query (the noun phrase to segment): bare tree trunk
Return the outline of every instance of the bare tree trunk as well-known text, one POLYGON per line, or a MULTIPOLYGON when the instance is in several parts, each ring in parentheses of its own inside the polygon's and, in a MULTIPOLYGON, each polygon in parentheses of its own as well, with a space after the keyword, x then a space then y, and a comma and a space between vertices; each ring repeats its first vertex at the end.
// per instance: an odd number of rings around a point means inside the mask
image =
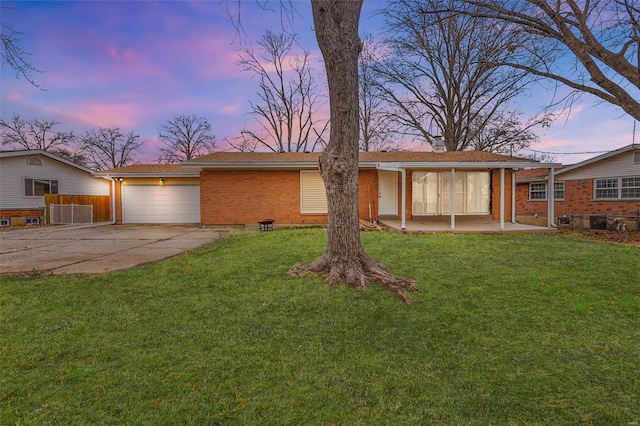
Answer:
POLYGON ((328 242, 326 251, 314 263, 288 271, 293 276, 303 275, 306 271, 327 275, 326 284, 344 283, 359 288, 364 288, 372 282, 379 282, 395 293, 407 304, 412 302, 404 290, 417 290, 412 281, 392 275, 386 267, 370 258, 363 250, 361 244, 358 211, 358 138, 359 134, 358 95, 358 57, 362 47, 358 34, 358 26, 362 0, 311 0, 317 40, 324 58, 329 89, 331 124, 329 144, 321 156, 319 167, 325 183, 328 205, 328 242))

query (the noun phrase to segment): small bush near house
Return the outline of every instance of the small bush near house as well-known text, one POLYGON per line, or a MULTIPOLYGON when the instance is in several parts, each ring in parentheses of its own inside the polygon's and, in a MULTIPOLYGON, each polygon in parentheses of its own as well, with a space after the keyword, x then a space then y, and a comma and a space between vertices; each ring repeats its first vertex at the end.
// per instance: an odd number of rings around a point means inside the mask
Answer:
POLYGON ((236 233, 214 244, 161 262, 109 274, 24 278, 0 277, 0 418, 3 424, 474 424, 636 424, 640 422, 640 249, 593 241, 573 235, 400 235, 388 233, 367 233, 362 235, 366 250, 398 274, 416 279, 421 291, 412 295, 413 305, 406 306, 383 289, 356 290, 339 286, 327 287, 320 278, 285 279, 285 271, 293 265, 311 261, 323 251, 326 237, 322 230, 236 233))

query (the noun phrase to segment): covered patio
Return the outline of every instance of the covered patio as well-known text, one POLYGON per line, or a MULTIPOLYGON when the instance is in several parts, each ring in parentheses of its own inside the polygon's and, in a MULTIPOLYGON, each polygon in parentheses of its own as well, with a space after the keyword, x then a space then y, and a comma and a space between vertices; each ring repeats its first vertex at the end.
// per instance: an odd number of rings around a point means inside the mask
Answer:
POLYGON ((465 216, 457 215, 455 218, 455 229, 451 228, 450 216, 439 216, 415 217, 411 220, 406 220, 404 230, 402 224, 402 220, 395 218, 379 218, 379 225, 394 231, 412 233, 557 233, 557 228, 528 225, 510 222, 506 222, 501 225, 500 220, 493 220, 490 215, 473 216, 463 215, 465 216))
MULTIPOLYGON (((515 203, 516 199, 515 170, 526 168, 547 168, 549 187, 554 189, 553 170, 561 165, 513 158, 506 161, 446 162, 417 162, 377 163, 375 168, 379 171, 395 172, 401 174, 401 190, 400 194, 401 206, 399 214, 386 221, 381 213, 378 221, 393 229, 406 232, 459 232, 466 233, 496 232, 555 232, 554 216, 554 202, 547 203, 548 213, 548 228, 516 223, 515 203), (418 214, 412 209, 411 220, 407 219, 407 202, 414 202, 407 193, 407 175, 409 170, 412 174, 421 170, 448 170, 449 191, 444 197, 448 197, 448 207, 435 216, 425 212, 418 214), (493 204, 493 214, 485 214, 491 212, 490 201, 475 214, 459 214, 456 204, 457 192, 456 172, 461 173, 477 170, 494 170, 499 172, 498 183, 498 202, 493 204), (511 212, 507 213, 507 201, 511 212), (510 182, 507 186, 507 174, 510 182)), ((548 199, 553 199, 553 193, 549 188, 548 199)))

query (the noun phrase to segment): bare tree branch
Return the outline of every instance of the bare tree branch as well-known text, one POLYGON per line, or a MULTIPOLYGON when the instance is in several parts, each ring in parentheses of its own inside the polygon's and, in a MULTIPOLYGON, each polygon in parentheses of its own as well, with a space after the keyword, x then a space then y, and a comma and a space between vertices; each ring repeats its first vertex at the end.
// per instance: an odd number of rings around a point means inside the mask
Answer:
POLYGON ((97 170, 103 170, 121 167, 130 164, 135 163, 134 155, 145 142, 137 140, 141 137, 133 132, 124 135, 118 127, 108 128, 103 128, 88 130, 80 140, 80 144, 83 150, 88 156, 91 167, 97 170))
POLYGON ((400 144, 396 137, 394 122, 387 112, 389 107, 385 95, 385 89, 379 84, 375 70, 376 64, 383 60, 383 46, 375 41, 372 36, 366 36, 363 40, 363 49, 359 58, 359 91, 360 107, 359 111, 360 123, 360 151, 369 151, 400 150, 400 144))
POLYGON ((25 120, 15 113, 10 121, 0 120, 0 128, 2 128, 2 146, 8 146, 12 149, 39 150, 54 152, 58 149, 72 146, 75 140, 75 136, 73 132, 64 132, 56 129, 60 123, 54 120, 35 119, 31 120, 25 120))
POLYGON ((160 147, 160 156, 159 161, 169 163, 177 163, 190 160, 199 156, 214 152, 216 146, 215 137, 212 131, 212 127, 206 118, 192 114, 188 115, 180 115, 176 116, 159 126, 159 137, 165 146, 160 147))
MULTIPOLYGON (((19 37, 25 35, 25 33, 19 32, 4 23, 0 22, 0 56, 2 60, 2 66, 7 65, 15 71, 17 79, 21 76, 34 86, 44 90, 30 75, 34 72, 42 72, 33 67, 27 58, 31 54, 23 50, 19 45, 19 37)), ((0 11, 11 10, 11 8, 0 4, 0 11)))
POLYGON ((518 30, 531 35, 533 39, 530 45, 516 47, 525 56, 531 46, 546 45, 553 49, 554 55, 548 55, 543 62, 534 66, 515 60, 506 60, 495 64, 508 66, 559 82, 575 90, 592 94, 607 102, 618 106, 634 118, 640 120, 640 11, 636 3, 631 0, 595 0, 578 2, 574 0, 523 0, 519 1, 495 0, 488 1, 472 0, 460 0, 452 8, 455 12, 513 25, 518 30), (560 65, 569 58, 573 58, 573 67, 569 68, 560 65))
POLYGON ((250 102, 252 113, 256 118, 265 136, 260 138, 252 132, 245 133, 255 137, 257 141, 272 151, 305 151, 315 144, 310 139, 311 133, 318 123, 312 117, 317 111, 322 100, 317 90, 315 80, 312 73, 310 52, 303 50, 301 54, 294 54, 295 37, 284 33, 277 33, 267 30, 258 43, 261 49, 258 53, 250 47, 245 48, 238 63, 244 71, 253 73, 259 80, 258 96, 262 102, 256 103, 250 102))
MULTIPOLYGON (((443 136, 448 150, 482 149, 490 151, 502 151, 502 145, 510 143, 526 146, 537 140, 532 132, 518 131, 504 132, 500 138, 487 138, 488 131, 506 123, 520 123, 517 111, 508 111, 510 105, 533 79, 528 72, 494 65, 514 55, 516 46, 528 43, 530 36, 521 32, 510 31, 506 25, 496 25, 487 19, 475 18, 448 11, 456 4, 455 0, 440 1, 432 0, 395 0, 385 12, 388 34, 387 43, 392 48, 390 57, 377 65, 376 69, 388 100, 393 107, 388 117, 399 124, 403 133, 432 144, 434 136, 443 136), (513 139, 505 140, 506 135, 513 139)), ((529 128, 542 123, 548 117, 540 116, 540 122, 534 118, 529 120, 529 128)), ((529 56, 529 63, 537 58, 529 56)))

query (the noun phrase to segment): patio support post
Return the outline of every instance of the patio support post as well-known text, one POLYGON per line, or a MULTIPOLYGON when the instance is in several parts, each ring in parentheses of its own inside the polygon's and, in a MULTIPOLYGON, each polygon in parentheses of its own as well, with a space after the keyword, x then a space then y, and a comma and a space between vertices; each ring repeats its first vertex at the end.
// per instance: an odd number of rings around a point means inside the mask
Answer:
POLYGON ((455 230, 455 189, 456 191, 455 182, 455 168, 451 168, 451 192, 450 196, 451 210, 451 230, 455 230))
POLYGON ((516 222, 516 181, 515 183, 516 177, 516 173, 512 168, 511 173, 511 221, 514 225, 516 222))
POLYGON ((400 168, 402 183, 401 208, 402 206, 401 219, 401 228, 403 232, 406 230, 406 168, 400 168))
POLYGON ((500 230, 504 230, 505 208, 505 193, 504 189, 505 181, 505 169, 500 167, 500 230))
POLYGON ((117 220, 116 211, 116 178, 108 176, 111 180, 111 190, 110 194, 111 200, 111 223, 112 225, 116 224, 117 220))
POLYGON ((547 191, 548 213, 548 227, 555 227, 555 217, 554 219, 555 214, 554 210, 555 198, 555 193, 554 170, 552 166, 548 172, 548 186, 547 191))

